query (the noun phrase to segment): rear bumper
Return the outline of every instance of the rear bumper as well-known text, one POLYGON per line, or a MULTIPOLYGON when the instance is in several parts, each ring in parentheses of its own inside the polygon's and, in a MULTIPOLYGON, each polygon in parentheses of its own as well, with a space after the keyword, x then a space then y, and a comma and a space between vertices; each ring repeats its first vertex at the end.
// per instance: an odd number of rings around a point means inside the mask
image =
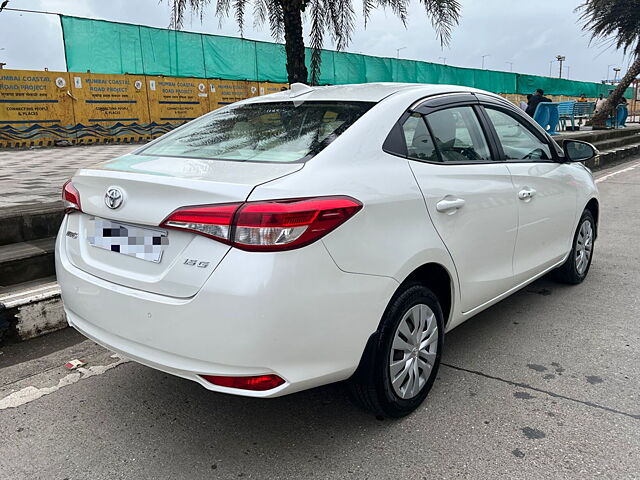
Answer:
POLYGON ((125 287, 100 279, 71 265, 59 237, 56 246, 56 269, 69 324, 91 339, 126 357, 162 371, 196 381, 211 390, 257 397, 274 397, 348 378, 356 369, 368 338, 376 329, 389 299, 399 284, 389 277, 345 273, 338 269, 321 241, 294 251, 274 253, 253 253, 232 249, 197 294, 187 299, 168 297, 125 287), (265 392, 253 392, 211 385, 198 375, 258 375, 274 373, 286 380, 283 385, 265 392))

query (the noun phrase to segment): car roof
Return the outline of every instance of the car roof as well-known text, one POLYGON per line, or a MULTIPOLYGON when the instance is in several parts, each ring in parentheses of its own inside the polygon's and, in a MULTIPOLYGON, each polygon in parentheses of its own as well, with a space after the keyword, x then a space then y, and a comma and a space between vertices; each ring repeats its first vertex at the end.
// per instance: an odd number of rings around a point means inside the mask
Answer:
POLYGON ((389 96, 399 92, 415 91, 416 98, 432 95, 455 92, 479 92, 494 95, 488 92, 465 86, 430 84, 402 83, 381 82, 377 83, 352 84, 311 87, 301 84, 294 84, 291 89, 273 94, 250 98, 244 102, 249 103, 254 103, 297 100, 305 101, 354 101, 379 102, 389 96))

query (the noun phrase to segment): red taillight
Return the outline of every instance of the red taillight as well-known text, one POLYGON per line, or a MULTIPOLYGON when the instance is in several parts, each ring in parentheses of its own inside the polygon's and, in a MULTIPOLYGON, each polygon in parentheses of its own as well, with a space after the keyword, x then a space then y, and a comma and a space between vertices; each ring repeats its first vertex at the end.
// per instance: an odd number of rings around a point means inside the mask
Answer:
POLYGON ((350 218, 362 208, 362 204, 353 198, 342 196, 256 202, 189 207, 182 208, 171 214, 160 226, 191 231, 228 243, 238 248, 251 251, 277 251, 293 249, 312 243, 336 228, 350 218))
POLYGON ((283 379, 276 375, 271 374, 267 375, 244 377, 216 376, 208 375, 202 375, 201 377, 210 383, 220 386, 239 389, 255 391, 264 391, 273 389, 285 383, 283 379))
POLYGON ((243 204, 237 203, 235 204, 224 204, 208 206, 198 206, 181 208, 172 213, 169 217, 162 222, 161 226, 171 228, 190 231, 204 235, 229 244, 233 217, 238 209, 243 204))
POLYGON ((72 184, 71 180, 69 180, 63 185, 62 195, 65 205, 65 213, 69 213, 73 211, 81 211, 80 196, 78 191, 72 184))

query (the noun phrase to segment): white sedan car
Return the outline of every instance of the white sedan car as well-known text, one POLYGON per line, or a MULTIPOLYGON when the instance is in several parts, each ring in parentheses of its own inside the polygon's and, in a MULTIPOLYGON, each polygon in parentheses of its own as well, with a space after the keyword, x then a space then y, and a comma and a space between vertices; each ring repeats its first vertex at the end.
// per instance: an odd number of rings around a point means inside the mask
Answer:
POLYGON ((566 140, 562 149, 521 110, 495 94, 459 86, 404 84, 368 84, 312 88, 295 83, 290 90, 239 102, 214 111, 122 157, 80 171, 63 187, 67 210, 56 244, 56 268, 69 324, 93 340, 135 361, 197 382, 213 391, 268 398, 347 379, 355 399, 369 410, 391 417, 407 415, 424 401, 437 375, 445 332, 551 271, 565 283, 581 283, 590 269, 599 216, 598 194, 590 171, 580 163, 596 154, 590 144, 566 140))

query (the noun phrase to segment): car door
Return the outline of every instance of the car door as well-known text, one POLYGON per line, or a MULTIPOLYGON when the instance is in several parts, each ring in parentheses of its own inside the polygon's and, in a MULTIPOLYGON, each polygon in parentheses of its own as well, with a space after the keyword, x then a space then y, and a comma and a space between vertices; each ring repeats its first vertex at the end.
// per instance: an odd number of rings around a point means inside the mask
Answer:
POLYGON ((505 164, 495 161, 496 154, 480 124, 477 107, 472 104, 447 105, 446 101, 438 100, 421 106, 405 119, 402 127, 412 170, 424 197, 430 218, 453 258, 458 273, 462 311, 467 312, 493 299, 513 286, 512 257, 516 239, 517 223, 517 204, 510 173, 505 164))
POLYGON ((577 187, 571 172, 575 165, 560 163, 553 144, 524 117, 508 107, 487 104, 482 107, 497 139, 501 159, 505 161, 511 174, 517 197, 519 223, 513 265, 516 282, 521 283, 533 277, 561 261, 570 249, 576 215, 577 187))

